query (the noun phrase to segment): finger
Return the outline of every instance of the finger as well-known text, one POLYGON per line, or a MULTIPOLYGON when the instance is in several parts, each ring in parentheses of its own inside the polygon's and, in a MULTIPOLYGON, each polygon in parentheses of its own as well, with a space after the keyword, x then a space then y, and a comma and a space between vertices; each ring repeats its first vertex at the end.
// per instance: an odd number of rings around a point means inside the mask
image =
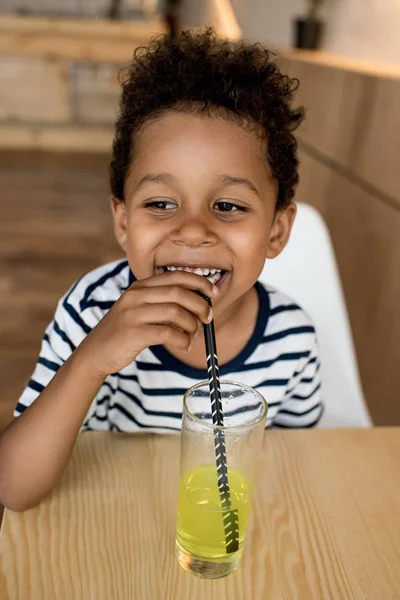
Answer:
POLYGON ((213 312, 206 299, 192 290, 176 285, 169 285, 171 286, 131 288, 124 294, 125 298, 121 298, 120 304, 124 303, 129 311, 132 307, 136 311, 141 305, 172 304, 177 304, 187 311, 188 311, 204 323, 209 323, 213 317, 213 312))
POLYGON ((219 292, 218 288, 205 277, 197 274, 184 271, 180 271, 176 271, 163 273, 134 283, 148 287, 154 287, 176 285, 196 291, 200 291, 209 297, 213 297, 217 296, 219 292))
POLYGON ((198 329, 198 320, 193 313, 184 308, 180 305, 175 303, 161 303, 157 304, 148 304, 142 305, 139 309, 135 309, 135 320, 139 325, 146 324, 172 324, 193 337, 198 329))
POLYGON ((170 345, 180 349, 189 350, 191 346, 191 336, 184 332, 177 329, 173 325, 155 324, 147 324, 139 327, 138 332, 145 347, 156 345, 170 345))

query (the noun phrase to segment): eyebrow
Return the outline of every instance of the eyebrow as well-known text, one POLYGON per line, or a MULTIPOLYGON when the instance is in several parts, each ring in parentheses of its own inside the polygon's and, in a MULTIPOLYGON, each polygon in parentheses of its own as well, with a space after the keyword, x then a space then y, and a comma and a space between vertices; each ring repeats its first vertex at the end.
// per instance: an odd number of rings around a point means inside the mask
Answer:
POLYGON ((227 174, 223 174, 218 177, 218 182, 222 185, 236 185, 245 187, 251 191, 259 196, 259 193, 257 189, 254 185, 249 179, 240 177, 235 177, 227 174))
POLYGON ((141 178, 134 188, 133 193, 137 192, 140 188, 149 183, 154 183, 167 184, 176 178, 172 175, 167 173, 160 173, 158 174, 148 174, 141 178))
MULTIPOLYGON (((217 177, 217 182, 221 185, 231 185, 242 186, 259 196, 258 190, 250 180, 246 178, 232 176, 228 174, 222 174, 217 177)), ((148 174, 141 178, 134 188, 133 193, 135 193, 146 184, 151 183, 167 184, 176 179, 174 176, 168 173, 161 173, 157 174, 148 174)))

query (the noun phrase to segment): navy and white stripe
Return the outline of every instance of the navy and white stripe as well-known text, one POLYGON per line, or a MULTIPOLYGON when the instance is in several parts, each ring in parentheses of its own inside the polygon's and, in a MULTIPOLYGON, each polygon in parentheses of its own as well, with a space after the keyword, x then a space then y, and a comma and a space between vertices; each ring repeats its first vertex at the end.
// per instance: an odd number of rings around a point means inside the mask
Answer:
MULTIPOLYGON (((280 292, 257 283, 256 288, 259 298, 259 310, 255 329, 249 342, 236 358, 219 368, 221 378, 239 381, 258 390, 265 398, 269 406, 267 426, 288 427, 311 427, 317 423, 322 413, 321 386, 317 341, 313 324, 307 314, 289 298, 280 292)), ((112 430, 128 432, 144 431, 162 433, 179 432, 181 427, 183 394, 191 386, 208 378, 207 369, 201 370, 187 366, 174 357, 162 346, 154 346, 144 350, 131 365, 107 378, 94 399, 82 426, 82 430, 112 430)), ((13 413, 18 416, 34 401, 72 352, 134 280, 126 259, 105 265, 83 276, 59 302, 53 320, 45 332, 38 361, 34 372, 13 413)))

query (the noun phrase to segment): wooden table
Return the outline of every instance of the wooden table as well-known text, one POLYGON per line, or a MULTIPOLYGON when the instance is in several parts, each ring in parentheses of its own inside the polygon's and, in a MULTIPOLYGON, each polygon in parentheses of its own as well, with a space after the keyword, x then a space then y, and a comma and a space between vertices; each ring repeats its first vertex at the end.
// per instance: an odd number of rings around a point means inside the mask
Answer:
POLYGON ((66 474, 53 493, 36 508, 21 514, 5 511, 0 538, 3 597, 12 600, 202 600, 359 599, 387 600, 400 597, 400 429, 267 431, 247 545, 242 565, 236 573, 220 581, 203 581, 183 571, 176 563, 173 552, 179 447, 179 437, 133 436, 108 433, 85 433, 80 436, 66 474))

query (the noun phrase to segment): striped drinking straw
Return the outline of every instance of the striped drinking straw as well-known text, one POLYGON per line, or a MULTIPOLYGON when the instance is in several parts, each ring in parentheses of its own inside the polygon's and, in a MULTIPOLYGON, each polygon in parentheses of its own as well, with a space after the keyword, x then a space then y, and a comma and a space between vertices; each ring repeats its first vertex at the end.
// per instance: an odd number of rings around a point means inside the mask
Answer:
MULTIPOLYGON (((227 554, 232 553, 237 551, 239 546, 239 534, 238 509, 231 509, 231 501, 229 484, 225 440, 225 435, 223 429, 214 429, 214 440, 218 486, 223 516, 224 528, 227 554)), ((212 320, 209 324, 203 324, 207 359, 207 364, 211 404, 211 408, 213 424, 217 426, 223 426, 224 423, 219 373, 215 336, 214 324, 212 320)), ((211 300, 203 294, 200 294, 206 299, 210 306, 212 306, 211 300)))

